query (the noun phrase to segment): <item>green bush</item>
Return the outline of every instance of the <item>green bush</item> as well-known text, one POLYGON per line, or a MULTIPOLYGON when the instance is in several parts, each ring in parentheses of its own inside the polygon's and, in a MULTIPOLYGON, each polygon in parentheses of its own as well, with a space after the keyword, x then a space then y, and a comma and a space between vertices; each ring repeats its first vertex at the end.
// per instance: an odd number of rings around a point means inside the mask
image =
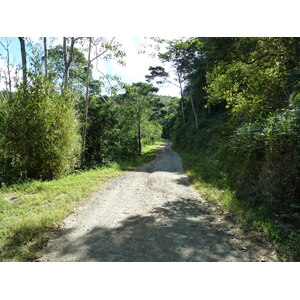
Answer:
POLYGON ((256 201, 261 200, 270 204, 276 207, 287 207, 294 203, 299 203, 300 187, 299 175, 300 165, 299 161, 300 155, 300 142, 299 138, 300 134, 300 113, 296 110, 285 110, 275 113, 265 120, 255 122, 251 124, 247 124, 237 129, 227 145, 229 154, 227 158, 229 160, 227 169, 233 170, 231 178, 238 178, 239 183, 238 187, 251 193, 251 189, 248 185, 252 185, 252 190, 256 190, 256 201))
POLYGON ((47 180, 60 177, 71 172, 76 164, 79 151, 79 146, 78 123, 70 95, 66 92, 62 95, 56 90, 54 85, 40 76, 34 76, 25 90, 21 85, 17 90, 12 101, 8 101, 4 103, 2 108, 5 113, 2 113, 1 137, 0 141, 1 143, 2 161, 4 160, 2 171, 2 178, 12 177, 24 179, 30 178, 47 180))
POLYGON ((156 142, 161 140, 162 130, 162 126, 158 123, 154 121, 151 121, 145 120, 143 124, 142 125, 142 144, 145 145, 150 145, 156 142))

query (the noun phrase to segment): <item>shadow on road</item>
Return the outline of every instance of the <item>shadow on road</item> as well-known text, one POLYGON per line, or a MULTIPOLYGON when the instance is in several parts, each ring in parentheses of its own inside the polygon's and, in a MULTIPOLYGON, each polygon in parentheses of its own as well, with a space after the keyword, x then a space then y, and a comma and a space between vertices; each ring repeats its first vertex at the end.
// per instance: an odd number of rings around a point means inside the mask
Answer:
POLYGON ((149 216, 141 216, 139 215, 131 216, 124 220, 120 226, 115 228, 95 227, 90 231, 77 239, 74 246, 74 240, 71 245, 66 244, 59 254, 63 255, 71 255, 77 257, 76 261, 133 261, 138 262, 157 261, 161 262, 174 261, 224 261, 230 257, 237 261, 247 261, 243 252, 235 246, 231 237, 224 232, 224 229, 212 228, 209 221, 213 217, 205 210, 200 206, 198 201, 187 199, 180 199, 176 201, 167 203, 161 207, 154 208, 149 216))
MULTIPOLYGON (((235 238, 235 224, 231 222, 216 221, 216 216, 199 200, 194 199, 185 192, 171 195, 172 202, 167 200, 170 193, 163 191, 160 196, 167 201, 154 207, 147 215, 135 215, 129 216, 119 223, 119 227, 112 227, 96 226, 90 229, 80 236, 74 239, 69 231, 70 243, 67 237, 59 248, 58 261, 76 261, 123 262, 127 261, 140 262, 204 261, 250 261, 253 257, 246 247, 250 246, 252 253, 259 253, 260 249, 259 243, 251 243, 249 236, 240 235, 235 238)), ((158 157, 152 162, 138 168, 134 172, 158 173, 150 175, 147 182, 148 188, 160 191, 164 188, 168 191, 174 191, 183 189, 189 185, 189 179, 183 175, 180 156, 169 148, 170 144, 165 147, 158 148, 158 157), (158 172, 172 173, 167 175, 158 172)), ((139 199, 145 203, 151 203, 151 199, 147 200, 147 193, 142 193, 139 199)), ((123 209, 116 204, 109 209, 123 209)), ((120 192, 119 197, 124 197, 120 192)))

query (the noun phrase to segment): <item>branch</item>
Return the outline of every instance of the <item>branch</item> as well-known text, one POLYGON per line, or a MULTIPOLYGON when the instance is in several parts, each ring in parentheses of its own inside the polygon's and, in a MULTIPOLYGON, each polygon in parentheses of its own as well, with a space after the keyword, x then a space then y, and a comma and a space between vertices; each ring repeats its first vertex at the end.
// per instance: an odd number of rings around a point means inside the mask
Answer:
POLYGON ((175 83, 171 81, 166 78, 165 77, 165 81, 166 81, 175 86, 179 88, 180 88, 180 85, 178 85, 175 83))
POLYGON ((8 48, 6 47, 5 46, 0 40, 0 43, 5 50, 8 51, 8 48))
MULTIPOLYGON (((96 59, 101 56, 109 50, 108 48, 106 49, 101 53, 97 55, 96 54, 96 58, 95 56, 92 60, 89 61, 91 62, 95 60, 96 59)), ((111 45, 112 43, 115 38, 116 37, 113 37, 110 43, 111 45)))

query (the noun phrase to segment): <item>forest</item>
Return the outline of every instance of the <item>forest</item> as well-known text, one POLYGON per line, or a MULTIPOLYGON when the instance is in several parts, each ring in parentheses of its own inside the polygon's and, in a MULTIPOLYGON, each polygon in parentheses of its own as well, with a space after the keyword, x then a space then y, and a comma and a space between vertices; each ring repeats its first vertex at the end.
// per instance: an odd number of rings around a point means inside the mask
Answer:
MULTIPOLYGON (((300 38, 251 38, 235 37, 233 38, 190 38, 182 41, 169 41, 168 51, 159 54, 162 62, 171 61, 177 76, 176 82, 181 89, 180 107, 175 113, 167 114, 169 133, 174 144, 174 148, 182 155, 185 170, 202 194, 224 210, 234 214, 254 230, 264 232, 277 247, 282 258, 288 260, 299 260, 300 246, 299 234, 300 224, 300 179, 299 175, 300 143, 299 85, 300 38)), ((168 75, 161 66, 150 68, 149 80, 163 79, 168 81, 168 75)))
MULTIPOLYGON (((105 74, 99 79, 94 79, 92 73, 98 59, 113 59, 124 65, 126 55, 117 39, 65 37, 61 44, 53 46, 47 37, 40 38, 40 43, 31 42, 29 38, 19 37, 22 64, 18 67, 11 64, 9 40, 1 42, 2 58, 6 65, 1 69, 1 76, 6 85, 0 92, 0 182, 3 193, 14 191, 30 182, 48 182, 99 168, 107 167, 143 156, 144 149, 164 139, 172 140, 173 149, 181 155, 185 171, 194 185, 206 199, 240 220, 248 230, 259 231, 274 244, 282 260, 289 261, 300 261, 300 38, 282 37, 191 37, 174 39, 150 38, 154 45, 151 49, 159 60, 159 65, 149 67, 144 82, 124 83, 119 77, 105 74), (159 88, 168 84, 176 86, 179 97, 163 96, 158 95, 159 88)), ((0 212, 6 212, 12 204, 0 197, 0 212)), ((11 259, 16 252, 16 244, 5 246, 13 250, 2 260, 11 259)), ((16 229, 12 229, 10 233, 4 230, 3 236, 15 236, 16 229)), ((23 253, 20 259, 32 259, 23 253)))
MULTIPOLYGON (((43 38, 43 47, 35 43, 28 44, 29 49, 26 54, 25 38, 20 38, 22 49, 22 79, 18 78, 14 80, 9 59, 9 51, 6 56, 7 68, 4 72, 7 89, 1 91, 1 166, 0 177, 2 182, 13 182, 17 180, 36 179, 47 180, 60 177, 71 173, 76 169, 82 169, 96 165, 140 155, 142 145, 152 143, 160 138, 162 127, 162 101, 154 94, 158 91, 150 84, 138 82, 131 85, 120 82, 117 77, 111 78, 103 73, 103 80, 93 79, 92 74, 93 63, 97 58, 122 60, 125 55, 116 41, 103 38, 63 38, 63 44, 48 49, 47 38, 43 38), (109 94, 102 94, 107 87, 109 94)), ((9 45, 1 45, 7 50, 9 45)))

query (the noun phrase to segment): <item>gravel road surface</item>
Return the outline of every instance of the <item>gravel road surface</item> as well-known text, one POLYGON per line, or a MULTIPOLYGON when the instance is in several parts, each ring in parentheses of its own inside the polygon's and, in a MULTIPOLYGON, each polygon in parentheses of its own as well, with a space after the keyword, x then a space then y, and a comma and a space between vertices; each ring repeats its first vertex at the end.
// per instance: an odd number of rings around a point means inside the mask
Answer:
POLYGON ((106 183, 87 205, 78 209, 76 213, 69 216, 57 236, 48 243, 41 261, 97 261, 101 262, 128 261, 140 262, 146 261, 157 262, 191 261, 277 261, 276 255, 270 246, 260 238, 246 233, 242 230, 240 225, 229 216, 221 212, 202 200, 200 196, 189 183, 187 176, 183 173, 180 156, 169 148, 171 143, 167 142, 164 146, 157 148, 157 157, 153 162, 126 173, 106 183))

